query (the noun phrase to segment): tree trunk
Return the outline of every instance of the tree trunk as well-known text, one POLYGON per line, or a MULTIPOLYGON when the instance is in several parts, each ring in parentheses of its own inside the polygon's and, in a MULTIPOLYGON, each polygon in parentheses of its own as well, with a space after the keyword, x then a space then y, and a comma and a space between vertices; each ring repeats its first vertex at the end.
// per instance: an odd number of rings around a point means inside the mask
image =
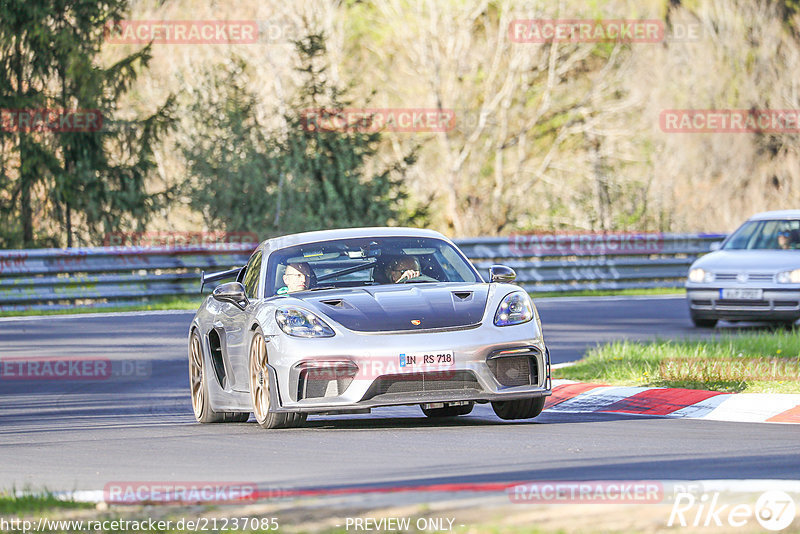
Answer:
MULTIPOLYGON (((31 188, 34 174, 28 165, 26 167, 27 155, 27 142, 25 138, 26 132, 18 131, 19 153, 19 178, 21 186, 20 205, 20 215, 23 233, 23 242, 22 244, 24 248, 32 248, 34 239, 31 200, 31 188)), ((20 39, 17 39, 15 47, 16 75, 16 83, 17 101, 20 102, 24 94, 23 61, 20 39)))
POLYGON ((73 238, 71 216, 71 209, 69 203, 66 203, 65 210, 65 218, 67 238, 67 248, 73 248, 73 238))

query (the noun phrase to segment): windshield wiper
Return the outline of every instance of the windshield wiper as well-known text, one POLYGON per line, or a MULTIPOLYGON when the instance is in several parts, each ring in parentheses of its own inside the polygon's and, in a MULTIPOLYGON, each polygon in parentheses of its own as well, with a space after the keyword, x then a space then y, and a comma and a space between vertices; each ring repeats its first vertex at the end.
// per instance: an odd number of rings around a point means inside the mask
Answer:
POLYGON ((304 291, 317 291, 333 289, 340 289, 339 287, 330 285, 332 286, 321 286, 307 289, 304 291))

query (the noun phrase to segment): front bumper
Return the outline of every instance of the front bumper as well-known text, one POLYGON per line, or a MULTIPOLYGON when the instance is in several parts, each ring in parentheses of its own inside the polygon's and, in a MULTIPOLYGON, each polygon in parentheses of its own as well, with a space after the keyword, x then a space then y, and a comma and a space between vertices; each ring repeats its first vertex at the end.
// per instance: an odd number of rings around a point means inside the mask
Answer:
POLYGON ((316 413, 357 411, 375 407, 443 402, 474 401, 502 401, 551 395, 551 386, 549 353, 534 323, 500 328, 485 324, 463 329, 438 332, 394 334, 370 334, 346 331, 325 339, 297 339, 281 334, 268 337, 267 349, 274 383, 278 386, 271 403, 274 411, 316 413), (401 364, 401 354, 453 354, 455 363, 446 367, 437 365, 420 369, 401 364))
MULTIPOLYGON (((687 299, 691 315, 697 319, 714 319, 748 321, 777 320, 784 321, 800 319, 800 290, 796 289, 761 288, 747 286, 746 289, 763 289, 762 299, 756 300, 740 300, 724 299, 720 296, 722 287, 695 287, 687 285, 687 299)), ((743 288, 743 286, 729 286, 737 288, 743 288)))

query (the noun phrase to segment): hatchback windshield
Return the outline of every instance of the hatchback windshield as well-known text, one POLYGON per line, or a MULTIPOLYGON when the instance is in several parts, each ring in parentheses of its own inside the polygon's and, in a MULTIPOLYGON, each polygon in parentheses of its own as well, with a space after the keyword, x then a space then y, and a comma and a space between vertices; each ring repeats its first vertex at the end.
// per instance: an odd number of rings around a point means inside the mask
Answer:
POLYGON ((412 237, 377 237, 334 240, 294 246, 279 250, 270 255, 267 273, 266 296, 304 290, 390 284, 407 284, 441 282, 481 282, 472 265, 451 245, 441 239, 412 237))
POLYGON ((726 250, 756 250, 760 249, 791 250, 800 248, 800 220, 764 220, 760 221, 748 221, 735 231, 722 248, 726 250))

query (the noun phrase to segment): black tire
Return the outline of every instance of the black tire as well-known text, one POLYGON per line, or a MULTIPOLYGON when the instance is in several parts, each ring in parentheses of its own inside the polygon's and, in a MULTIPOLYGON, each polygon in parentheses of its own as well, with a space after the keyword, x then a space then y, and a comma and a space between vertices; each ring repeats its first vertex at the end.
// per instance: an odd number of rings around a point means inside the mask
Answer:
POLYGON ((249 354, 249 377, 251 400, 253 404, 253 413, 258 424, 265 429, 291 428, 301 426, 307 418, 307 413, 280 413, 270 412, 270 392, 273 387, 268 370, 268 358, 262 329, 256 328, 251 339, 249 354))
POLYGON ((536 397, 534 398, 506 401, 496 401, 491 403, 494 411, 498 417, 505 420, 524 419, 529 419, 538 416, 542 411, 545 405, 546 397, 536 397))
POLYGON ((715 319, 705 319, 696 317, 692 314, 691 319, 694 326, 700 328, 714 328, 719 320, 715 319))
POLYGON ((194 415, 197 421, 204 424, 211 423, 243 422, 248 420, 250 414, 246 412, 217 412, 212 409, 209 402, 208 385, 209 376, 205 371, 205 361, 203 355, 201 337, 195 329, 190 337, 189 356, 189 367, 190 391, 194 415))
POLYGON ((475 403, 471 401, 467 404, 458 406, 447 406, 440 408, 427 409, 421 406, 423 413, 428 417, 434 418, 451 417, 470 414, 473 409, 475 403))

